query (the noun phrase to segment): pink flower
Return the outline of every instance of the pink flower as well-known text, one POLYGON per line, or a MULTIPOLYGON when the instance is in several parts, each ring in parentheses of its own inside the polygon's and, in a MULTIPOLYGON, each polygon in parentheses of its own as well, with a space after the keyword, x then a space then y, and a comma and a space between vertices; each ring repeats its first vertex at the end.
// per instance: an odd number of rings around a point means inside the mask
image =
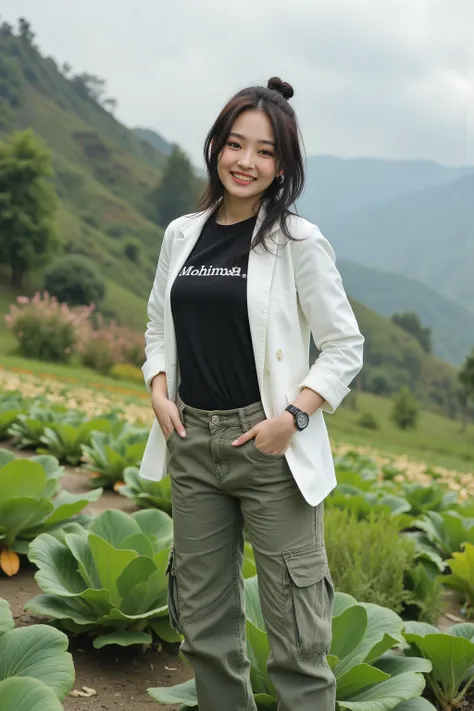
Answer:
POLYGON ((18 303, 25 304, 30 302, 29 297, 25 296, 18 296, 16 300, 18 303))

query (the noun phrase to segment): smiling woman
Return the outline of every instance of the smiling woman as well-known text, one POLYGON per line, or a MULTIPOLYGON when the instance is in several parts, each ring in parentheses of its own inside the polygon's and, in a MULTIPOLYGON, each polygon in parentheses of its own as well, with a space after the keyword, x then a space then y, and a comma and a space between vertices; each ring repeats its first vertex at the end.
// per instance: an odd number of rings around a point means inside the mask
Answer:
POLYGON ((243 524, 247 527, 255 555, 262 607, 271 650, 268 669, 277 690, 281 711, 335 711, 335 679, 326 659, 331 639, 331 613, 334 595, 324 542, 323 501, 336 484, 331 451, 322 410, 334 413, 362 364, 362 338, 335 265, 333 249, 317 228, 290 210, 305 185, 297 119, 288 101, 294 93, 290 85, 274 77, 265 86, 251 86, 237 93, 222 110, 204 142, 209 182, 198 213, 177 218, 166 230, 149 304, 144 375, 156 417, 141 464, 140 476, 155 481, 170 472, 175 543, 168 564, 169 594, 173 627, 184 635, 182 650, 194 669, 199 709, 222 711, 222 698, 233 711, 255 711, 249 661, 245 652, 245 616, 243 608, 243 524), (308 371, 310 331, 320 352, 317 360, 308 371))

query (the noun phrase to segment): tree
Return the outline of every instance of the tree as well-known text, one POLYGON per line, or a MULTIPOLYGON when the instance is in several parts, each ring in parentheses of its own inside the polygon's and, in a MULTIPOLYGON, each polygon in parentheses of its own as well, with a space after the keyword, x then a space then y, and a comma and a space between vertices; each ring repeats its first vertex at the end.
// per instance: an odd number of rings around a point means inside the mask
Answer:
POLYGON ((416 427, 419 413, 419 404, 409 388, 405 386, 394 396, 391 414, 391 418, 399 428, 403 430, 416 427))
POLYGON ((28 270, 45 262, 60 247, 54 224, 58 201, 51 179, 52 175, 51 156, 46 147, 31 130, 12 134, 7 142, 0 142, 0 260, 10 266, 12 286, 20 289, 23 277, 28 270))
POLYGON ((431 353, 432 348, 431 337, 431 329, 423 327, 418 314, 410 312, 392 314, 391 321, 398 326, 415 337, 419 342, 421 346, 427 353, 431 353))
POLYGON ((168 159, 161 183, 153 192, 151 197, 154 211, 154 216, 159 225, 165 226, 174 219, 195 209, 197 194, 197 182, 192 165, 186 155, 177 145, 173 145, 173 149, 168 159))
POLYGON ((467 356, 458 373, 458 378, 461 387, 460 396, 460 402, 462 410, 463 420, 463 430, 466 426, 466 414, 470 399, 474 399, 474 347, 468 356, 467 356))
POLYGON ((101 104, 102 99, 106 91, 106 81, 98 76, 88 73, 82 73, 74 76, 72 80, 80 95, 84 98, 90 99, 99 104, 101 104))
POLYGON ((67 303, 72 306, 96 304, 103 300, 105 293, 105 284, 102 278, 86 259, 79 255, 68 255, 52 266, 45 274, 45 288, 49 294, 56 297, 60 302, 67 303))
POLYGON ((24 40, 31 45, 33 42, 35 36, 31 29, 31 25, 27 20, 23 18, 19 18, 18 23, 18 27, 19 37, 24 40))

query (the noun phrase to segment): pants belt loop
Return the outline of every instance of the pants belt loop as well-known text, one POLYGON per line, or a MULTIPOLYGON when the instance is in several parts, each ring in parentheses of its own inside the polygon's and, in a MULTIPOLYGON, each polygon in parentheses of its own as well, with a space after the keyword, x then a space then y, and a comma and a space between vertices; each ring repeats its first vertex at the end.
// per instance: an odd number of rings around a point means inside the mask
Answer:
POLYGON ((249 425, 247 416, 245 408, 239 408, 238 413, 240 422, 242 429, 243 432, 245 432, 249 429, 249 425))
POLYGON ((186 407, 181 398, 178 398, 178 407, 181 421, 183 421, 183 415, 186 408, 186 407))

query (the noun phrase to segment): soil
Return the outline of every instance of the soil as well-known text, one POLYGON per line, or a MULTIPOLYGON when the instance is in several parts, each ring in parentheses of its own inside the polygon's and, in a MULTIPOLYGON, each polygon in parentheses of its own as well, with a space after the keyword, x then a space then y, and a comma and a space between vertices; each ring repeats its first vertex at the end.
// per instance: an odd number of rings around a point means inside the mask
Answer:
MULTIPOLYGON (((177 655, 177 645, 164 645, 163 650, 112 646, 98 650, 94 649, 90 640, 83 637, 71 638, 69 649, 73 656, 76 673, 74 689, 81 691, 84 686, 96 691, 96 695, 86 698, 68 696, 63 702, 65 711, 117 711, 125 709, 129 711, 173 711, 179 709, 177 705, 161 706, 147 694, 147 688, 179 684, 192 677, 192 671, 180 661, 177 655)), ((17 627, 46 621, 24 611, 24 604, 41 592, 34 579, 36 568, 23 555, 20 573, 9 579, 0 570, 0 596, 9 602, 17 627)), ((119 509, 128 513, 136 510, 133 502, 113 491, 104 491, 99 501, 91 503, 83 512, 96 515, 109 508, 119 509)), ((74 493, 89 491, 88 473, 67 466, 62 481, 63 488, 74 493)), ((34 452, 15 452, 20 456, 31 457, 34 452)))

